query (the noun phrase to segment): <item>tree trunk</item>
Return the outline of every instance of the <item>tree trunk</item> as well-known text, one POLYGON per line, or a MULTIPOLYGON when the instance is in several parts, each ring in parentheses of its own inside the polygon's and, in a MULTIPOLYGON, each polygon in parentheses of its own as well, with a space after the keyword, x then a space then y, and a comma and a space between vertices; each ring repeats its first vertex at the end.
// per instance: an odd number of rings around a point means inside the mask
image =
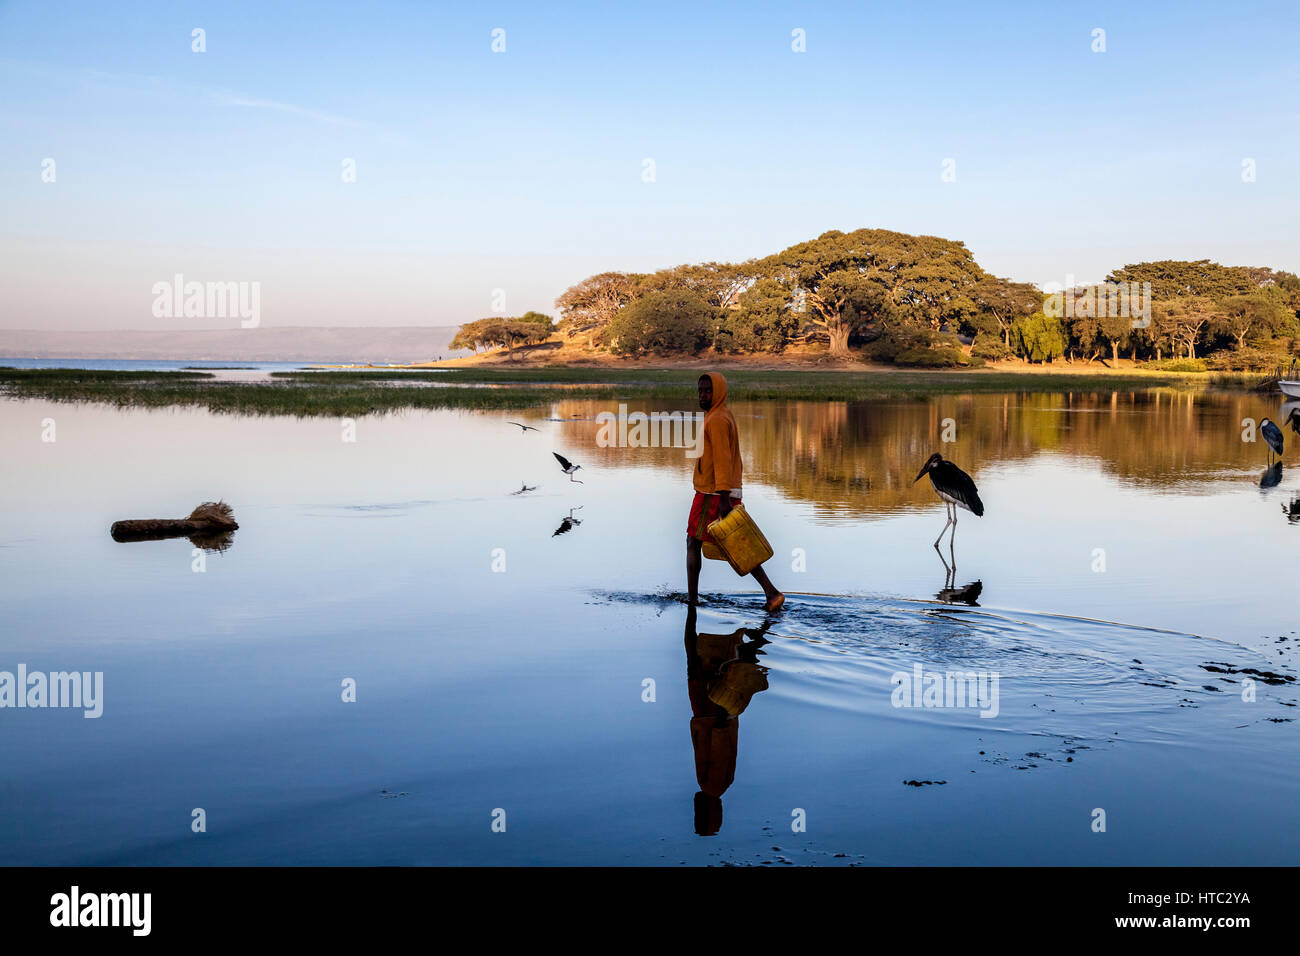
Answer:
POLYGON ((1119 344, 1117 339, 1111 342, 1112 345, 1113 361, 1116 367, 1118 366, 1119 350, 1119 344))
POLYGON ((828 324, 827 329, 830 340, 830 354, 834 356, 848 356, 850 352, 848 345, 850 330, 847 325, 834 325, 828 324))

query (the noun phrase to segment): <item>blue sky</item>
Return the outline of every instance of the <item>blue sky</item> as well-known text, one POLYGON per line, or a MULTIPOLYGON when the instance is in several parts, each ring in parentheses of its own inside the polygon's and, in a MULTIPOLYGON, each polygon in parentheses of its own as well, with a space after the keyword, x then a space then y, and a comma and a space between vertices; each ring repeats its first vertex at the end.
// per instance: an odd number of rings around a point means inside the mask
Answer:
POLYGON ((964 240, 985 269, 1023 281, 1094 280, 1127 261, 1203 257, 1300 271, 1300 7, 1270 2, 1245 11, 1206 4, 1013 3, 656 5, 352 3, 0 3, 0 326, 18 328, 232 327, 238 320, 154 319, 150 286, 179 272, 192 281, 260 281, 264 325, 450 325, 491 313, 494 290, 503 289, 507 311, 548 310, 565 286, 603 269, 648 270, 683 262, 761 256, 833 228, 881 227, 964 240), (206 31, 206 53, 191 52, 193 28, 206 31), (356 183, 341 182, 343 159, 356 160, 356 183), (492 53, 492 29, 505 29, 506 52, 492 53), (806 31, 806 53, 791 51, 793 29, 806 31), (1092 30, 1105 29, 1106 52, 1093 53, 1092 30), (1256 182, 1241 181, 1244 158, 1256 161, 1256 182), (941 181, 943 160, 955 160, 956 181, 941 181), (55 182, 40 179, 45 158, 55 160, 55 182), (642 181, 644 159, 655 161, 655 182, 642 181))

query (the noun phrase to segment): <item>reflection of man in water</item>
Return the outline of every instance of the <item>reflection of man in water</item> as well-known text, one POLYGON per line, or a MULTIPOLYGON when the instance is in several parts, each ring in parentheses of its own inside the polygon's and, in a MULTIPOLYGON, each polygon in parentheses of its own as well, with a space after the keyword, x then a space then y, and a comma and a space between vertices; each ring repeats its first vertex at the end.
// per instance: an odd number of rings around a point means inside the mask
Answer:
POLYGON ((757 630, 741 628, 730 634, 697 634, 696 629, 696 608, 688 609, 685 634, 685 647, 687 658, 687 689, 692 711, 690 726, 699 790, 695 796, 695 833, 704 836, 716 835, 723 821, 721 797, 734 780, 738 748, 738 717, 747 707, 753 695, 767 688, 766 669, 756 663, 756 658, 766 641, 763 635, 770 626, 770 620, 757 630))
MULTIPOLYGON (((698 583, 702 562, 702 544, 713 540, 707 530, 708 524, 727 515, 740 500, 742 493, 742 466, 736 422, 726 404, 727 382, 720 373, 711 372, 699 377, 698 384, 699 407, 706 411, 701 439, 701 453, 696 462, 693 478, 695 494, 688 521, 687 564, 689 605, 697 604, 698 583)), ((776 612, 786 599, 770 580, 761 564, 750 573, 765 591, 767 611, 776 612)))

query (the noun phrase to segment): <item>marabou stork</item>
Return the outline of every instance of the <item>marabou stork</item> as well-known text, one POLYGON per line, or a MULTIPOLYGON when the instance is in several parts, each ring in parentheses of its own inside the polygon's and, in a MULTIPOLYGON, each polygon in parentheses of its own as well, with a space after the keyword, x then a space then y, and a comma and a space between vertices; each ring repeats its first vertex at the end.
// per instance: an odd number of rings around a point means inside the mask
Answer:
POLYGON ((947 504, 947 522, 934 544, 936 551, 943 535, 951 525, 952 529, 951 548, 957 522, 956 512, 958 507, 971 511, 975 516, 983 516, 984 507, 972 478, 957 466, 943 458, 939 453, 934 453, 924 464, 914 480, 914 484, 927 474, 935 491, 947 504))

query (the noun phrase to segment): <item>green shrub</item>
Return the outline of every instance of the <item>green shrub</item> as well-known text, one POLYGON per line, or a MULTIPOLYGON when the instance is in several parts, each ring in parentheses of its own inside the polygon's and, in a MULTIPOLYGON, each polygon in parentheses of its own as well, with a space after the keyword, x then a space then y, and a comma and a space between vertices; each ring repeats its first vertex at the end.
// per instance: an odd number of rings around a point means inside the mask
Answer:
POLYGON ((790 310, 789 293, 776 280, 762 279, 739 297, 738 308, 721 310, 713 345, 719 351, 760 352, 781 352, 798 333, 801 316, 790 310))
POLYGON ((948 368, 981 366, 985 364, 983 359, 967 356, 959 347, 945 346, 931 346, 906 349, 895 358, 894 365, 927 368, 948 368))
POLYGON ((1206 361, 1202 359, 1175 358, 1143 363, 1142 368, 1161 371, 1192 373, 1208 371, 1206 361))
POLYGON ((1059 320, 1040 311, 1017 320, 1012 331, 1013 339, 1018 342, 1019 352, 1031 361, 1050 361, 1064 354, 1067 341, 1064 329, 1059 320))
POLYGON ((982 358, 968 356, 962 349, 959 341, 954 335, 921 328, 890 328, 866 347, 865 356, 874 360, 909 367, 936 368, 976 367, 985 364, 982 358))
POLYGON ((995 336, 989 335, 980 335, 972 347, 971 356, 988 361, 999 361, 1014 358, 1016 354, 1014 349, 995 336))
POLYGON ((613 350, 619 354, 634 355, 649 351, 674 353, 699 351, 712 338, 716 310, 697 294, 688 290, 671 289, 660 292, 652 292, 633 301, 621 309, 606 329, 605 340, 613 343, 613 350))
POLYGON ((1246 347, 1241 349, 1229 349, 1216 352, 1207 359, 1205 363, 1208 369, 1215 371, 1246 372, 1259 372, 1273 369, 1282 362, 1282 356, 1256 348, 1246 347))

